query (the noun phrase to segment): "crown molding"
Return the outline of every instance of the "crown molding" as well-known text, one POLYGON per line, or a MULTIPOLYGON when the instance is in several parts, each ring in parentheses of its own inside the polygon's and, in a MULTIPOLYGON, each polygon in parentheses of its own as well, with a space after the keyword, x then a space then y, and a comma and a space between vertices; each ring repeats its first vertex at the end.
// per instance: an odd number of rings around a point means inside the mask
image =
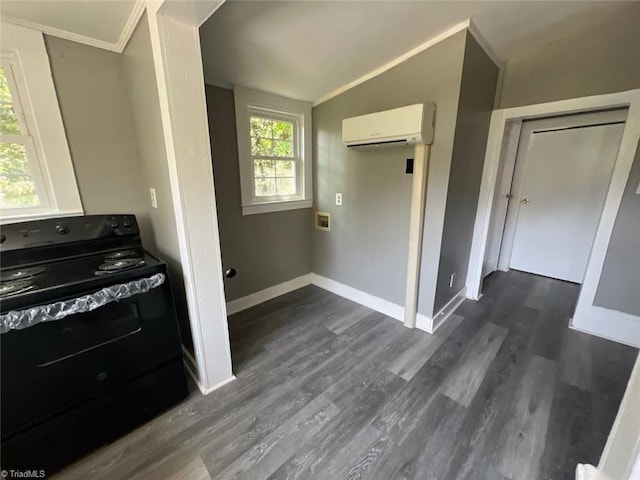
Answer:
POLYGON ((134 32, 146 8, 146 0, 136 0, 136 1, 127 21, 116 44, 117 52, 121 54, 124 50, 134 32))
POLYGON ((118 53, 122 53, 134 31, 145 9, 146 4, 145 0, 136 0, 131 12, 117 42, 113 43, 61 29, 30 21, 9 16, 2 16, 2 21, 8 23, 36 30, 48 35, 64 39, 94 47, 118 53))
POLYGON ((8 23, 24 27, 41 32, 48 35, 99 48, 111 51, 117 52, 117 44, 78 34, 64 30, 34 22, 8 16, 3 16, 1 21, 8 23))

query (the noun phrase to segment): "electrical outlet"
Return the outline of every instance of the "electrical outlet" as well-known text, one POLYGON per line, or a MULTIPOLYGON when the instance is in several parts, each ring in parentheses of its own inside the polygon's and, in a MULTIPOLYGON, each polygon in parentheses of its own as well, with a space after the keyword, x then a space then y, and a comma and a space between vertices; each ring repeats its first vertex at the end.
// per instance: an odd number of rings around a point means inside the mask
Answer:
POLYGON ((336 205, 341 206, 342 206, 343 202, 343 200, 342 193, 336 193, 336 205))
POLYGON ((150 188, 150 190, 151 206, 154 208, 158 208, 157 204, 157 200, 155 188, 150 188))
POLYGON ((450 288, 453 288, 453 286, 456 274, 455 272, 451 274, 450 279, 450 288))

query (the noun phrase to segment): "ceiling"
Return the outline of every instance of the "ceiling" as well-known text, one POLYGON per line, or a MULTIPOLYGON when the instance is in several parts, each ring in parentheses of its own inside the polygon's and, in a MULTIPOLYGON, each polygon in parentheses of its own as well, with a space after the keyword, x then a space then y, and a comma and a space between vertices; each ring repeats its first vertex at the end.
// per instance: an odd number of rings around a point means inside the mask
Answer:
POLYGON ((0 5, 0 13, 2 20, 8 21, 37 29, 49 34, 116 51, 122 50, 138 20, 143 8, 143 2, 134 0, 92 0, 88 1, 50 0, 1 0, 0 5))
POLYGON ((537 43, 550 42, 548 35, 539 35, 551 27, 575 18, 587 24, 607 9, 621 7, 615 2, 576 1, 362 1, 229 1, 223 4, 200 29, 205 79, 210 83, 225 86, 240 85, 296 99, 318 102, 342 87, 379 68, 470 18, 474 27, 497 59, 505 60, 525 48, 533 48, 525 40, 537 37, 537 43))
MULTIPOLYGON (((497 61, 506 60, 524 49, 540 46, 573 29, 584 28, 608 12, 631 2, 510 0, 462 1, 401 0, 389 1, 247 1, 227 0, 200 29, 205 79, 210 83, 229 87, 240 85, 314 103, 327 98, 346 86, 450 31, 470 19, 474 28, 497 61)), ((38 29, 49 34, 118 52, 123 50, 144 9, 144 0, 1 0, 0 13, 3 20, 38 29)))

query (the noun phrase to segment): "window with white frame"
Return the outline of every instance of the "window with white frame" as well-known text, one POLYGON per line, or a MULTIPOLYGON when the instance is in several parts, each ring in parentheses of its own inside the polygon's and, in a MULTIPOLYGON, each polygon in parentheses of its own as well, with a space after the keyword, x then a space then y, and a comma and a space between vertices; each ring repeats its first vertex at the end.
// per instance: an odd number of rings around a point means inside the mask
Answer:
POLYGON ((18 213, 25 210, 44 209, 49 208, 49 197, 44 181, 33 137, 27 124, 16 79, 19 67, 15 57, 10 54, 2 54, 0 65, 0 208, 4 212, 13 212, 18 213))
POLYGON ((242 211, 244 215, 311 207, 311 159, 310 104, 271 95, 242 88, 236 88, 235 93, 242 200, 242 211))
POLYGON ((254 170, 254 197, 273 200, 297 198, 303 188, 301 184, 302 176, 296 174, 302 170, 302 164, 299 153, 299 122, 297 117, 271 113, 266 111, 251 109, 250 122, 251 152, 254 170))
POLYGON ((3 23, 1 31, 0 70, 0 219, 3 223, 64 215, 83 214, 82 207, 50 68, 49 61, 42 33, 28 28, 3 23))

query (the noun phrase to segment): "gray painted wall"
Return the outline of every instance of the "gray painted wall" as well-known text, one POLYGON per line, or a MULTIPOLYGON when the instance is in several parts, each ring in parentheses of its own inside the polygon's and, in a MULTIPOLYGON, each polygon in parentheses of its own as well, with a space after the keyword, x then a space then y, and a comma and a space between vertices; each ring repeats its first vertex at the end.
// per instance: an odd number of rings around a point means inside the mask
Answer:
MULTIPOLYGON (((640 2, 629 2, 624 7, 607 16, 598 23, 576 31, 566 28, 569 33, 531 52, 518 55, 507 62, 504 71, 501 97, 499 102, 500 108, 534 104, 545 102, 628 90, 640 87, 640 64, 638 60, 638 45, 640 45, 640 29, 637 24, 640 17, 640 2)), ((554 39, 558 32, 554 32, 554 39)))
POLYGON ((123 70, 135 135, 141 173, 138 187, 142 194, 142 204, 147 206, 150 219, 150 240, 144 244, 168 263, 171 281, 174 293, 183 343, 193 356, 193 345, 188 316, 174 212, 164 140, 155 71, 152 55, 148 19, 144 14, 122 55, 123 70), (149 187, 155 188, 158 208, 150 208, 149 187))
POLYGON ((138 159, 121 58, 119 54, 50 36, 45 36, 53 77, 83 206, 86 214, 112 213, 135 213, 140 223, 144 243, 151 241, 150 229, 146 197, 140 186, 142 175, 138 159))
POLYGON ((431 313, 434 298, 443 222, 461 78, 466 32, 461 32, 384 73, 313 108, 314 158, 314 198, 318 210, 332 212, 331 232, 313 230, 313 271, 319 274, 394 303, 404 305, 411 187, 411 176, 405 173, 405 159, 413 157, 413 148, 384 149, 364 152, 349 151, 342 145, 341 124, 344 118, 426 101, 437 103, 435 137, 429 169, 419 307, 420 313, 431 313), (336 192, 343 193, 343 207, 335 206, 336 192))
POLYGON ((242 216, 234 99, 232 90, 206 85, 206 92, 218 216, 223 266, 237 269, 238 275, 231 279, 225 279, 225 293, 227 301, 233 300, 281 283, 311 272, 311 246, 312 214, 311 209, 306 209, 242 216))
POLYGON ((451 298, 465 286, 475 219, 489 128, 499 69, 471 35, 467 33, 457 118, 443 232, 434 308, 433 313, 437 313, 451 298), (455 273, 453 286, 450 286, 450 276, 455 273))
POLYGON ((640 144, 639 142, 634 162, 625 190, 620 208, 617 215, 594 302, 595 305, 635 315, 640 317, 640 194, 635 193, 640 183, 640 144))

